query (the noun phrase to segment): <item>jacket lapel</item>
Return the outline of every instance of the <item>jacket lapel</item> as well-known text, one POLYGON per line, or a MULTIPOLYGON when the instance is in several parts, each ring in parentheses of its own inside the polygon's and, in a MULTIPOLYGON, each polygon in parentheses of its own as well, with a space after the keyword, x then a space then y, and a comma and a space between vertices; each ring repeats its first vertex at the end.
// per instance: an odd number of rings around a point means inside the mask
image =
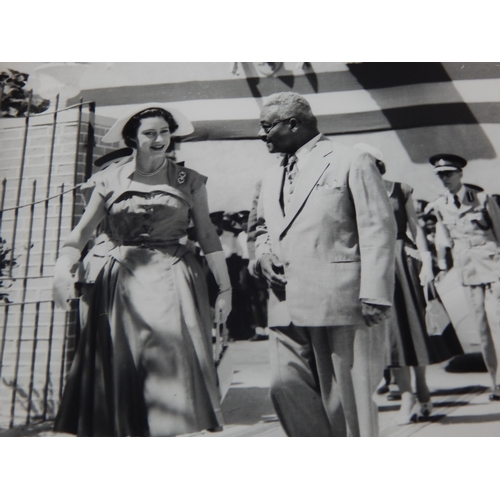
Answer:
POLYGON ((284 173, 284 167, 280 166, 275 167, 270 169, 265 190, 262 194, 265 203, 269 210, 266 210, 266 218, 273 218, 273 227, 281 227, 284 215, 283 214, 283 210, 280 203, 284 173))
POLYGON ((314 188, 319 179, 330 164, 332 149, 332 142, 323 135, 308 156, 306 163, 302 167, 295 186, 295 190, 291 199, 290 203, 286 208, 286 215, 284 219, 281 234, 286 231, 296 217, 314 188))

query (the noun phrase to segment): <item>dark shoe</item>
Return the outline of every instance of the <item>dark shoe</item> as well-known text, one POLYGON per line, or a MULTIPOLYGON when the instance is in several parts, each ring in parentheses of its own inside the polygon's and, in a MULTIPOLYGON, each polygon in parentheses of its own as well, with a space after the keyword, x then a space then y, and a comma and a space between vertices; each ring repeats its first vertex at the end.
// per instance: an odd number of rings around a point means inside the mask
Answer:
POLYGON ((397 391, 392 391, 388 394, 387 399, 389 401, 397 401, 401 400, 401 394, 397 391))
POLYGON ((269 336, 267 335, 255 334, 251 339, 250 337, 250 341, 258 341, 269 340, 269 336))
POLYGON ((420 416, 424 419, 428 419, 431 414, 433 409, 433 405, 431 401, 430 401, 423 403, 419 403, 420 405, 420 416))
POLYGON ((500 386, 497 385, 495 389, 494 388, 489 396, 489 400, 492 401, 500 401, 500 386))
POLYGON ((377 389, 376 394, 381 395, 388 393, 390 390, 389 386, 386 384, 383 385, 377 389))

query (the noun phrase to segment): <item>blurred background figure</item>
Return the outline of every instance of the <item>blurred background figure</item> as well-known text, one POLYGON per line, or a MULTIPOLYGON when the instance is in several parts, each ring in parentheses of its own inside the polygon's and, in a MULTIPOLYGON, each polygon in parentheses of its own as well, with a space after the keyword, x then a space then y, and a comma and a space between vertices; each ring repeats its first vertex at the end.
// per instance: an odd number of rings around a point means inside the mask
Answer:
POLYGON ((249 340, 253 341, 269 340, 269 335, 267 323, 267 303, 269 296, 267 282, 256 270, 255 242, 256 230, 258 224, 257 213, 257 209, 262 181, 260 181, 256 184, 251 208, 248 218, 247 231, 247 246, 249 258, 249 262, 247 267, 249 275, 248 278, 248 290, 254 328, 255 332, 254 336, 249 340))
POLYGON ((253 335, 250 309, 246 285, 246 271, 248 260, 246 246, 245 235, 240 236, 242 232, 245 232, 244 228, 247 218, 246 212, 230 213, 225 212, 222 221, 222 233, 220 236, 222 246, 226 257, 226 261, 233 291, 232 298, 232 310, 227 321, 227 326, 230 340, 249 340, 253 335))
MULTIPOLYGON (((225 254, 231 282, 233 289, 233 308, 228 320, 228 327, 230 340, 249 340, 253 341, 268 340, 269 336, 267 330, 267 304, 268 294, 266 281, 255 271, 255 239, 256 215, 259 187, 252 205, 252 211, 244 210, 235 213, 220 211, 211 213, 210 217, 220 239, 225 254)), ((215 304, 218 288, 214 279, 205 263, 207 280, 211 305, 215 304)))
MULTIPOLYGON (((394 211, 397 226, 395 290, 392 314, 382 324, 374 327, 385 330, 386 340, 386 363, 394 376, 401 394, 401 407, 397 420, 400 425, 418 421, 418 417, 428 417, 432 411, 431 398, 425 375, 425 368, 428 364, 444 361, 434 349, 426 328, 425 310, 426 304, 423 287, 427 286, 434 278, 432 258, 424 231, 418 221, 412 196, 412 186, 397 182, 384 180, 391 205, 394 211), (413 393, 410 366, 415 376, 416 398, 413 393)), ((376 158, 376 164, 382 176, 387 172, 381 151, 369 145, 360 143, 354 147, 371 154, 376 158)))

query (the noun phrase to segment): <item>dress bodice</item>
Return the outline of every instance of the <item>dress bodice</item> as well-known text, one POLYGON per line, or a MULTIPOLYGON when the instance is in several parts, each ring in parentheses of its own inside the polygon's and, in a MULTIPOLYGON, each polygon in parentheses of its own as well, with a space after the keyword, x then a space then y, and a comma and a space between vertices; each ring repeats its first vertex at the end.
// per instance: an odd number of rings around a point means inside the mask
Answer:
POLYGON ((110 236, 118 245, 160 243, 170 244, 177 243, 186 235, 190 219, 190 211, 194 202, 194 195, 206 181, 206 177, 171 161, 163 172, 157 183, 152 185, 134 181, 135 160, 108 172, 104 171, 96 175, 94 180, 95 188, 103 198, 108 213, 107 220, 110 236))
POLYGON ((112 204, 109 210, 108 221, 112 239, 119 243, 125 243, 143 241, 152 241, 174 243, 186 235, 189 222, 189 206, 185 201, 174 194, 160 190, 153 186, 150 192, 132 191, 126 191, 112 204))

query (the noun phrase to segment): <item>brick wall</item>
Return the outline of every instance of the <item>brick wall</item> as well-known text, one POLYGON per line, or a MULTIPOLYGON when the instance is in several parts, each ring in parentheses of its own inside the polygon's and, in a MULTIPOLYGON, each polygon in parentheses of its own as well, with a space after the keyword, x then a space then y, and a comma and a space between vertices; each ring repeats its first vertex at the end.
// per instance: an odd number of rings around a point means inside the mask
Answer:
MULTIPOLYGON (((61 198, 57 197, 45 202, 13 210, 2 211, 0 235, 14 251, 16 263, 12 270, 12 279, 8 276, 1 277, 12 305, 0 305, 0 428, 26 423, 29 414, 31 420, 53 417, 57 408, 63 381, 71 360, 75 337, 76 305, 70 314, 54 308, 51 299, 52 276, 59 248, 83 212, 85 201, 79 191, 70 191, 61 198)), ((59 194, 62 186, 67 190, 84 181, 87 150, 88 114, 84 113, 79 125, 79 114, 77 108, 58 113, 53 142, 54 123, 52 114, 30 117, 22 170, 25 127, 25 119, 0 119, 0 180, 5 188, 0 195, 5 209, 16 205, 20 188, 20 205, 29 204, 33 198, 39 200, 59 194), (52 165, 50 159, 53 140, 52 165)), ((111 125, 107 119, 97 119, 95 126, 95 139, 94 158, 116 148, 100 146, 100 139, 111 125)))

